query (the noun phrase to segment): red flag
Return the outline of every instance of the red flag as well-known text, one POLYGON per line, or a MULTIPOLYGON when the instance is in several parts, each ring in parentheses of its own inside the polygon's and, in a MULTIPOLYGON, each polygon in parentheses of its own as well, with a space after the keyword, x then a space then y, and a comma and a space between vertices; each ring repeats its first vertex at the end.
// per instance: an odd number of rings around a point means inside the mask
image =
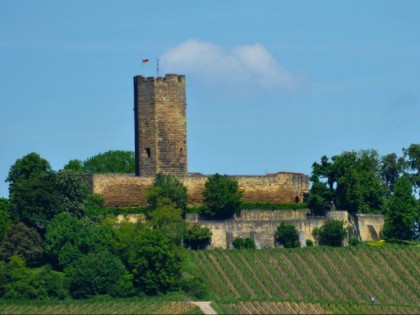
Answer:
POLYGON ((142 61, 143 65, 144 63, 148 63, 149 61, 149 59, 143 59, 142 61))

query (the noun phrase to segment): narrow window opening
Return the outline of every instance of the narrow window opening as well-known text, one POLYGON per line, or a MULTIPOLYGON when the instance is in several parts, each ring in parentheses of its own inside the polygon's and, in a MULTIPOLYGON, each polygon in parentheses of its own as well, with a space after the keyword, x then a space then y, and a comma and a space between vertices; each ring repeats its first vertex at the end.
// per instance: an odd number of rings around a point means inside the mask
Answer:
POLYGON ((144 149, 146 150, 147 158, 149 158, 150 160, 151 154, 151 149, 149 148, 144 149))
POLYGON ((180 154, 182 154, 183 150, 182 146, 180 149, 180 154))
POLYGON ((295 198, 295 203, 299 203, 300 201, 300 199, 297 195, 295 198))
POLYGON ((146 120, 145 123, 146 127, 148 127, 148 120, 146 120))

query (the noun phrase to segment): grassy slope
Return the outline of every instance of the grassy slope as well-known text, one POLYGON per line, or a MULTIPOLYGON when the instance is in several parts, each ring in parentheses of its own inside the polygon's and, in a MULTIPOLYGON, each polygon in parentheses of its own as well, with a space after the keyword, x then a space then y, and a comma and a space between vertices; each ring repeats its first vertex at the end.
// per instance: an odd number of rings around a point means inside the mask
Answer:
POLYGON ((376 307, 388 305, 403 305, 410 306, 408 312, 414 308, 415 312, 420 312, 420 247, 363 247, 329 248, 315 247, 300 249, 266 249, 254 251, 250 250, 219 250, 191 252, 192 258, 215 299, 220 305, 235 305, 237 311, 241 301, 279 301, 320 303, 324 305, 332 304, 357 305, 368 305, 372 295, 376 298, 376 307))

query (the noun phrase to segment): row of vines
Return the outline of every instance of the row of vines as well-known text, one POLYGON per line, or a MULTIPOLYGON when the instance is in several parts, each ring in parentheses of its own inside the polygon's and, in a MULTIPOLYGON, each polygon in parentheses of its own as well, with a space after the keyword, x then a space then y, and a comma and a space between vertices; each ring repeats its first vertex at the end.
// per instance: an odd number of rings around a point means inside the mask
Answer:
POLYGON ((217 300, 231 301, 243 301, 247 300, 270 301, 334 302, 369 303, 371 295, 375 297, 377 304, 387 304, 420 305, 420 248, 370 248, 366 247, 328 248, 319 247, 300 249, 227 250, 214 250, 191 252, 193 259, 213 294, 217 300))
POLYGON ((114 302, 108 301, 104 302, 82 303, 73 302, 68 304, 62 304, 32 303, 0 303, 0 314, 202 314, 201 310, 195 305, 189 302, 166 301, 157 299, 148 299, 144 301, 124 301, 114 302))
POLYGON ((419 314, 419 308, 414 306, 374 305, 374 306, 367 304, 354 304, 316 303, 292 302, 239 302, 232 311, 226 310, 226 313, 245 314, 419 314))

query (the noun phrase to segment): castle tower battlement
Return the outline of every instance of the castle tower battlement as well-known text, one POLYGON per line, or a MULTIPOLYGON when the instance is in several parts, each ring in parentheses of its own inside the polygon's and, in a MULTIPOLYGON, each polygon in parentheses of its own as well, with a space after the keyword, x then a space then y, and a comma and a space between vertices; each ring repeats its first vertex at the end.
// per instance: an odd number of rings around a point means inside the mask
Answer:
POLYGON ((177 176, 187 176, 188 172, 187 161, 187 151, 186 110, 185 75, 168 74, 160 78, 137 76, 134 77, 134 98, 135 144, 136 176, 153 176, 157 173, 160 172, 177 176))

